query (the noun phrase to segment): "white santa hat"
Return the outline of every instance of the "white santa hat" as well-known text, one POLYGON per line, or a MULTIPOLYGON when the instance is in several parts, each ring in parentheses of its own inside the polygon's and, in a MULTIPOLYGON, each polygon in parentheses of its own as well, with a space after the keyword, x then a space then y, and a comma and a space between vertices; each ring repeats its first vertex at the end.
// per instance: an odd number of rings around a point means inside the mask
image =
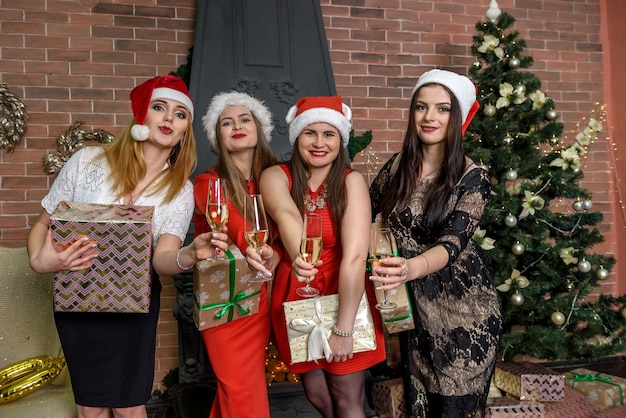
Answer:
POLYGON ((476 99, 476 87, 469 78, 450 71, 438 69, 433 69, 422 74, 419 78, 412 92, 412 97, 419 88, 426 84, 439 84, 448 88, 456 98, 459 104, 462 116, 462 131, 464 133, 472 119, 478 110, 480 106, 476 99))
POLYGON ((315 97, 305 97, 298 100, 295 105, 291 107, 287 114, 285 119, 289 126, 289 140, 292 147, 299 135, 307 126, 314 123, 325 122, 335 127, 340 133, 342 140, 342 144, 345 148, 349 143, 350 132, 352 127, 351 123, 352 113, 351 109, 343 103, 340 96, 317 96, 315 97))
POLYGON ((214 96, 207 110, 206 114, 202 117, 203 126, 209 141, 213 148, 217 149, 216 127, 222 112, 229 106, 240 106, 248 109, 261 124, 267 142, 271 142, 271 134, 274 128, 272 119, 272 115, 268 108, 259 100, 245 93, 232 91, 219 93, 214 96))
POLYGON ((144 141, 148 139, 149 133, 149 126, 143 125, 150 103, 155 100, 160 99, 168 99, 177 101, 187 108, 192 121, 193 121, 194 107, 190 94, 183 80, 178 77, 169 74, 164 76, 158 76, 148 80, 137 86, 130 92, 131 106, 136 123, 131 129, 131 136, 138 141, 144 141))

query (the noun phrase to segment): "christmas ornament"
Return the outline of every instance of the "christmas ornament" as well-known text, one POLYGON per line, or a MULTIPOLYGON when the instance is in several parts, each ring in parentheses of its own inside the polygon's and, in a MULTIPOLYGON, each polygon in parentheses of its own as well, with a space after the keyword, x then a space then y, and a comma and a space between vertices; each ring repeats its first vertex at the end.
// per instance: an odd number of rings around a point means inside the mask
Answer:
POLYGON ((516 219, 518 218, 511 214, 510 214, 506 216, 504 220, 505 225, 509 227, 513 227, 516 226, 518 220, 516 219))
POLYGON ((516 255, 520 255, 524 254, 525 250, 525 248, 523 244, 518 241, 519 242, 514 243, 511 248, 512 253, 516 255))
POLYGON ((558 311, 556 311, 551 314, 551 320, 554 324, 558 326, 562 325, 565 321, 565 317, 564 314, 558 311))
POLYGON ((550 139, 550 141, 549 139, 550 145, 555 146, 559 144, 559 139, 558 137, 553 135, 550 139))
POLYGON ((16 145, 20 142, 24 135, 28 117, 26 113, 26 109, 24 103, 16 96, 9 92, 6 84, 0 83, 0 149, 5 148, 12 153, 16 145))
POLYGON ((509 59, 508 64, 509 68, 515 69, 519 67, 520 66, 520 62, 519 58, 515 57, 511 57, 513 58, 509 59))
POLYGON ((493 23, 495 23, 497 19, 501 14, 501 9, 500 11, 499 6, 496 0, 491 0, 489 6, 489 7, 486 13, 486 17, 493 23))
POLYGON ((485 106, 483 110, 484 114, 489 117, 494 116, 496 112, 496 107, 490 104, 489 104, 485 106))
POLYGON ((592 267, 590 262, 584 259, 578 263, 578 270, 583 273, 587 273, 591 270, 591 266, 592 267))
POLYGON ((475 60, 472 65, 474 69, 480 70, 482 68, 482 64, 479 60, 475 60))
POLYGON ((577 167, 572 170, 574 173, 575 174, 579 174, 581 171, 580 167, 577 167))
POLYGON ((555 109, 551 109, 546 112, 546 118, 549 120, 553 120, 557 119, 558 115, 558 114, 555 109))
POLYGON ((486 171, 489 171, 489 167, 488 166, 484 164, 480 164, 479 167, 486 171))
POLYGON ((566 287, 568 291, 572 291, 574 288, 574 284, 570 281, 568 279, 566 286, 566 287))
POLYGON ((523 305, 525 300, 523 295, 520 293, 516 291, 515 293, 511 295, 511 303, 515 306, 519 306, 523 305))
POLYGON ((600 280, 604 280, 608 279, 609 275, 609 271, 605 269, 601 266, 596 272, 596 277, 600 280))
POLYGON ((578 212, 584 210, 584 206, 583 201, 579 200, 577 200, 572 203, 572 205, 573 209, 578 212))
POLYGON ((590 200, 588 199, 583 201, 583 206, 585 210, 590 210, 592 207, 593 206, 593 202, 590 200))
POLYGON ((514 181, 517 180, 518 176, 517 171, 511 169, 507 171, 505 175, 506 179, 510 181, 514 181))
POLYGON ((515 88, 514 91, 517 96, 520 97, 524 96, 526 91, 526 87, 522 84, 518 84, 515 88))
POLYGON ((508 146, 512 144, 514 139, 508 132, 507 134, 503 140, 504 145, 508 146))

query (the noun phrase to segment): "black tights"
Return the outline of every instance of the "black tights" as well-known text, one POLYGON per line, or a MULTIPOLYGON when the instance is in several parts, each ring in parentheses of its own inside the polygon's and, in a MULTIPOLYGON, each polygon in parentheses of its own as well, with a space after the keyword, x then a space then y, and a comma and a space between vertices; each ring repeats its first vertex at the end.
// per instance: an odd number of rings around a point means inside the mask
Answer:
POLYGON ((300 375, 306 396, 310 403, 321 413, 324 418, 365 418, 365 371, 361 371, 345 375, 338 375, 329 373, 321 369, 315 369, 300 375))

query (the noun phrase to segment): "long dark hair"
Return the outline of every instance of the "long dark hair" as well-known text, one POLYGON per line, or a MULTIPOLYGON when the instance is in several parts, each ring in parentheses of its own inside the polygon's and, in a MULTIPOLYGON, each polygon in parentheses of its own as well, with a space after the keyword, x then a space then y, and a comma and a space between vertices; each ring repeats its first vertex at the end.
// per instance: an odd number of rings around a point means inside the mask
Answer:
MULTIPOLYGON (((440 228, 444 221, 444 211, 449 197, 453 189, 461 178, 465 169, 465 150, 463 145, 462 122, 462 117, 458 100, 447 87, 441 86, 449 93, 451 104, 448 137, 445 143, 444 158, 440 169, 424 197, 423 210, 424 223, 427 228, 440 228)), ((417 181, 421 174, 421 169, 423 158, 422 142, 417 133, 415 114, 416 106, 416 99, 420 89, 425 86, 440 85, 435 83, 422 85, 413 95, 411 99, 408 124, 398 164, 393 164, 398 168, 392 175, 386 191, 386 195, 381 204, 381 212, 384 220, 388 217, 394 207, 408 205, 417 185, 417 181)))
MULTIPOLYGON (((346 168, 350 168, 345 150, 342 148, 339 152, 337 158, 332 162, 331 167, 325 182, 327 189, 327 203, 329 207, 335 233, 338 238, 341 236, 341 223, 347 203, 347 192, 345 182, 345 172, 346 168)), ((301 157, 298 148, 299 136, 295 142, 290 162, 289 162, 292 175, 292 182, 291 195, 301 214, 304 215, 304 193, 307 187, 307 182, 309 175, 308 169, 301 157)))

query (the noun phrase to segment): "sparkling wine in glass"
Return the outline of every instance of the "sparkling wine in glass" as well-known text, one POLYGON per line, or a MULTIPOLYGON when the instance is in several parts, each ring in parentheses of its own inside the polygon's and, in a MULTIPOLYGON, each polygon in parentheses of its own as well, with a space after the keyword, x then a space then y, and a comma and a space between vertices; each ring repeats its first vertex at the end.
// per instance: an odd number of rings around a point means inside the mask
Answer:
MULTIPOLYGON (((376 267, 386 267, 380 260, 384 258, 396 255, 395 244, 395 240, 390 228, 378 228, 372 229, 370 236, 370 252, 372 267, 372 273, 374 273, 376 267)), ((383 301, 375 305, 379 311, 389 311, 396 308, 397 304, 388 300, 387 297, 387 290, 383 290, 383 301)))
MULTIPOLYGON (((246 197, 244 203, 244 232, 245 238, 251 248, 258 253, 267 242, 269 232, 267 219, 261 194, 253 194, 246 197)), ((256 275, 249 280, 251 282, 262 282, 271 280, 273 276, 264 274, 259 270, 256 275)))
MULTIPOLYGON (((300 256, 308 263, 314 265, 320 258, 322 250, 322 220, 321 215, 312 213, 305 214, 304 219, 300 251, 300 256)), ((315 288, 310 286, 310 282, 311 278, 307 278, 305 286, 296 289, 296 292, 299 296, 308 298, 317 296, 320 292, 315 288)))
MULTIPOLYGON (((205 213, 207 221, 213 231, 218 232, 222 230, 228 221, 228 202, 225 182, 219 178, 209 179, 207 200, 205 213)), ((224 258, 216 253, 213 259, 219 260, 224 258)))

